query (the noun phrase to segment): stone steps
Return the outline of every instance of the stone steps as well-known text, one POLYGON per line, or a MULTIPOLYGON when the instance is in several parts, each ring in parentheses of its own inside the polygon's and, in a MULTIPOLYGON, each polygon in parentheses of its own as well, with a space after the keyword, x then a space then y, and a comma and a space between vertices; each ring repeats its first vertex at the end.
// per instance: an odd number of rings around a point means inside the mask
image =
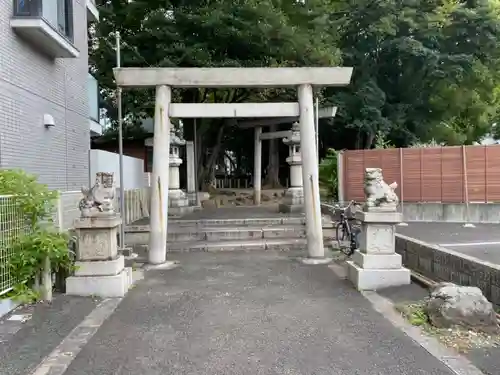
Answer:
POLYGON ((225 226, 232 226, 255 225, 259 226, 282 225, 305 225, 305 217, 281 217, 277 218, 258 218, 236 219, 211 219, 189 220, 169 220, 167 224, 177 227, 202 227, 225 226))
MULTIPOLYGON (((167 245, 168 252, 199 251, 240 251, 263 250, 282 250, 303 249, 306 243, 305 217, 295 217, 261 218, 235 219, 170 220, 169 219, 167 245)), ((131 226, 126 228, 126 242, 128 246, 133 246, 141 259, 147 257, 147 246, 149 239, 149 225, 131 226)), ((330 222, 324 221, 324 228, 325 246, 333 236, 333 230, 330 222)))
POLYGON ((198 251, 244 251, 267 250, 286 250, 299 249, 304 247, 306 243, 306 238, 269 238, 267 239, 235 240, 209 241, 174 242, 168 244, 168 251, 173 252, 198 251))
MULTIPOLYGON (((182 242, 202 241, 249 240, 286 238, 305 238, 305 225, 290 226, 273 226, 238 226, 202 227, 198 228, 186 227, 169 227, 167 240, 169 243, 182 242)), ((126 243, 130 246, 147 244, 149 240, 149 227, 148 230, 136 231, 126 231, 125 238, 126 243)), ((334 236, 333 229, 329 228, 324 228, 324 238, 331 238, 334 236)))
POLYGON ((169 228, 168 237, 168 242, 203 241, 245 240, 252 240, 272 238, 301 238, 305 237, 305 226, 300 225, 294 226, 247 226, 243 227, 239 226, 201 227, 197 228, 189 228, 185 227, 169 228))
MULTIPOLYGON (((252 251, 275 250, 289 251, 290 250, 303 249, 306 244, 306 238, 293 238, 289 239, 283 238, 273 239, 242 240, 238 241, 233 240, 219 241, 191 241, 168 243, 167 246, 167 251, 170 253, 185 252, 208 252, 231 251, 252 251)), ((147 246, 135 247, 135 251, 139 256, 133 261, 140 262, 147 260, 147 246)))

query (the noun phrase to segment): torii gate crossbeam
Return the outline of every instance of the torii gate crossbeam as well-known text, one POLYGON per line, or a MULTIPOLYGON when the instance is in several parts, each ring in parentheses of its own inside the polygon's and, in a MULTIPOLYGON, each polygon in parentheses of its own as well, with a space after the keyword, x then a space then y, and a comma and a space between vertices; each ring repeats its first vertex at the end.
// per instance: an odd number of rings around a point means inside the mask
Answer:
POLYGON ((308 256, 320 263, 325 257, 323 241, 318 174, 318 162, 316 148, 313 94, 313 86, 347 86, 350 82, 353 69, 349 67, 345 68, 338 67, 322 68, 304 67, 306 68, 114 68, 114 74, 117 85, 122 88, 143 87, 156 87, 153 172, 151 190, 151 216, 149 249, 148 254, 150 263, 161 264, 166 262, 168 202, 168 158, 170 138, 170 123, 169 110, 172 98, 171 89, 177 87, 264 87, 297 87, 299 110, 299 118, 301 138, 302 170, 304 189, 304 204, 306 220, 306 231, 308 256))

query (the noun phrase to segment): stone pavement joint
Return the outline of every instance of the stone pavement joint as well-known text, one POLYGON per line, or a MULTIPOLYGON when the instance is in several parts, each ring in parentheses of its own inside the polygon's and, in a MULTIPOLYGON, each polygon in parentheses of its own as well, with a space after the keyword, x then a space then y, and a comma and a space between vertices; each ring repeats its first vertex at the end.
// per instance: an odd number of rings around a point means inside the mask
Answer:
POLYGON ((83 347, 93 336, 104 322, 115 310, 122 298, 112 298, 103 300, 77 327, 75 327, 70 333, 38 366, 32 375, 63 375, 67 368, 83 347))

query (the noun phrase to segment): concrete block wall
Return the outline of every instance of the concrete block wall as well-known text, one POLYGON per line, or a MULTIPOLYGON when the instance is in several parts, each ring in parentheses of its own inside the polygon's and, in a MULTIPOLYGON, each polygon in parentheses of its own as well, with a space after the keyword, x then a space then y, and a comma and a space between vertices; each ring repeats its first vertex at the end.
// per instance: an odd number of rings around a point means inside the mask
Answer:
POLYGON ((500 203, 469 203, 469 212, 467 215, 467 206, 463 203, 432 203, 425 202, 421 203, 403 203, 403 215, 406 221, 433 221, 456 222, 463 223, 467 222, 478 223, 500 223, 500 203))
POLYGON ((78 58, 62 59, 52 59, 37 51, 33 46, 19 37, 10 26, 10 20, 13 14, 14 0, 2 0, 0 6, 0 168, 20 168, 38 175, 40 182, 48 184, 50 188, 64 191, 79 190, 81 186, 88 184, 88 151, 90 147, 89 118, 89 108, 87 90, 88 57, 87 36, 87 13, 85 0, 73 0, 74 44, 81 54, 78 58), (43 114, 51 114, 56 122, 54 127, 46 129, 43 124, 43 114))
POLYGON ((476 286, 480 288, 485 296, 496 306, 500 306, 500 266, 435 245, 430 244, 397 233, 396 238, 396 252, 402 256, 404 265, 411 270, 421 274, 435 281, 444 281, 467 286, 476 286))
MULTIPOLYGON (((500 223, 500 203, 469 203, 469 211, 467 214, 467 206, 463 203, 444 203, 436 202, 406 203, 400 204, 400 210, 402 211, 404 220, 408 222, 416 221, 417 222, 440 222, 463 223, 469 222, 474 223, 500 223)), ((333 204, 321 204, 323 214, 333 212, 334 208, 333 204)), ((346 206, 350 202, 342 202, 340 206, 346 206)), ((363 204, 362 201, 357 203, 363 204)))

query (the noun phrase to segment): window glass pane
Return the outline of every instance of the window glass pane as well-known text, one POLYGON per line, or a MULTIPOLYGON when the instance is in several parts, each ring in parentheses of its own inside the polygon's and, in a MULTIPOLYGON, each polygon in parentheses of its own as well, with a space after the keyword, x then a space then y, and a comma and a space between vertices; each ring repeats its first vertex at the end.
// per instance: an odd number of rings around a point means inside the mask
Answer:
POLYGON ((66 0, 57 0, 57 11, 58 27, 58 31, 63 34, 67 35, 66 11, 66 0))
POLYGON ((49 23, 55 28, 57 29, 58 23, 58 0, 54 1, 55 0, 43 0, 42 14, 44 19, 49 23))

